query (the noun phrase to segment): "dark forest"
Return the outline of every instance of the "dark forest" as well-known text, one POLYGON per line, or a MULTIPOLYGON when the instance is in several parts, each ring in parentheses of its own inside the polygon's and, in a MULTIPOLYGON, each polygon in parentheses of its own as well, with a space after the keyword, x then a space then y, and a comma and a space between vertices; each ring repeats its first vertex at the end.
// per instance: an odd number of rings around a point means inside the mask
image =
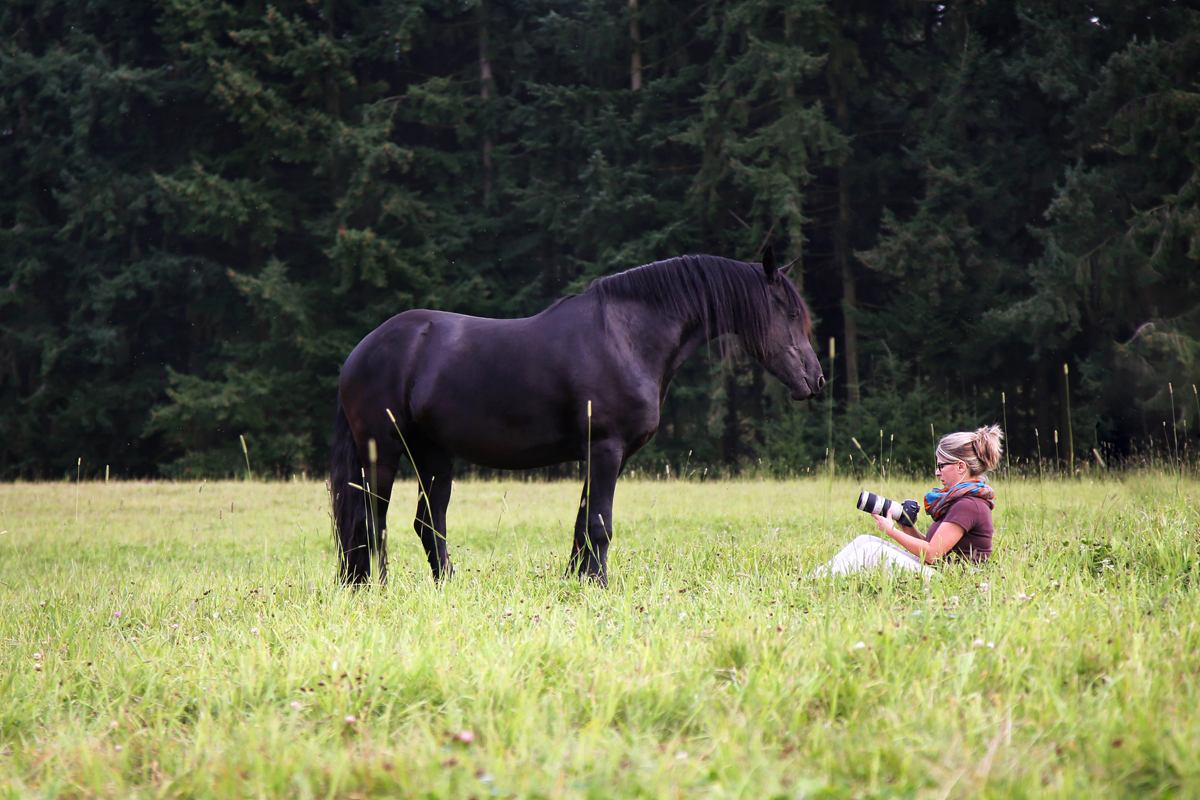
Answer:
POLYGON ((1200 441, 1200 2, 1100 2, 664 0, 281 0, 275 3, 204 0, 9 0, 0 12, 0 479, 116 474, 125 477, 221 477, 252 469, 261 475, 322 474, 328 457, 338 368, 356 342, 391 315, 419 306, 493 317, 525 316, 611 272, 690 252, 756 261, 770 243, 811 305, 830 392, 806 404, 795 403, 750 358, 701 352, 674 381, 658 436, 630 466, 638 470, 803 473, 829 463, 862 470, 870 459, 927 466, 932 435, 989 422, 1005 424, 1012 458, 1079 466, 1194 454, 1200 441))

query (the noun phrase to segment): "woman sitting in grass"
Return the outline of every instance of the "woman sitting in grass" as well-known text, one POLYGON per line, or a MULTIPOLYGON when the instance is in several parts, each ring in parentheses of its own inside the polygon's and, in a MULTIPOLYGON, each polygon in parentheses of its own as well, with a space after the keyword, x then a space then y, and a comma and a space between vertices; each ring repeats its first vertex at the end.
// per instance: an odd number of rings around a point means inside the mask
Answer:
POLYGON ((986 473, 997 465, 1001 456, 1002 430, 994 424, 971 432, 957 432, 943 436, 936 449, 936 473, 943 486, 927 493, 924 500, 925 511, 935 520, 926 535, 914 527, 901 525, 887 517, 873 515, 879 531, 892 539, 894 543, 869 535, 859 536, 814 574, 842 575, 865 568, 892 567, 932 574, 929 566, 946 557, 977 564, 987 561, 992 551, 994 491, 986 482, 986 473))

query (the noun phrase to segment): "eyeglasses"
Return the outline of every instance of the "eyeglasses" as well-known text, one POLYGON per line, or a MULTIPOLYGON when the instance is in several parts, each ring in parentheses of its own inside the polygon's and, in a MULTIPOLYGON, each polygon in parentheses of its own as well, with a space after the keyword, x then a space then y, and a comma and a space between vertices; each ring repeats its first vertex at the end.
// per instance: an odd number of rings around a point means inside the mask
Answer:
POLYGON ((959 463, 958 461, 954 461, 950 462, 937 462, 935 467, 935 471, 939 471, 945 467, 950 466, 954 464, 959 463))

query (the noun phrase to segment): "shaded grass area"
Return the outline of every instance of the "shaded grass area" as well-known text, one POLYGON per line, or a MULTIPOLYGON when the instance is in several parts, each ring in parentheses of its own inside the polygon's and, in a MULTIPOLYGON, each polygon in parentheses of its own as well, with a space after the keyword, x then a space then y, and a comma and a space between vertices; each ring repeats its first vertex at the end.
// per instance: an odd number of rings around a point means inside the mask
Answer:
MULTIPOLYGON (((325 488, 319 483, 0 485, 0 792, 7 796, 584 797, 1106 797, 1195 795, 1200 788, 1200 722, 1194 676, 1200 671, 1197 580, 1200 483, 1158 475, 1131 475, 1103 481, 998 481, 996 556, 984 570, 948 569, 932 581, 875 575, 833 582, 807 580, 805 573, 874 524, 852 506, 861 484, 842 480, 690 482, 626 480, 618 489, 608 591, 561 578, 579 491, 575 483, 460 482, 450 508, 451 548, 458 573, 449 586, 436 588, 405 513, 415 504, 415 485, 402 485, 391 517, 391 586, 350 592, 336 588, 325 488)), ((894 498, 919 497, 928 485, 896 481, 871 486, 894 498)))

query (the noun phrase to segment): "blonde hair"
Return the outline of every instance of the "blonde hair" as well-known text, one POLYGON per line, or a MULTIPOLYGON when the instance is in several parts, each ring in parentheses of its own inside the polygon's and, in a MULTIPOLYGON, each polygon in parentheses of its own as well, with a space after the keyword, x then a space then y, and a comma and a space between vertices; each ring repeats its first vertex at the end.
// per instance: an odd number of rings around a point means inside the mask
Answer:
POLYGON ((948 434, 941 439, 936 448, 937 461, 963 461, 972 477, 983 475, 997 465, 1001 459, 1003 432, 998 425, 983 426, 973 432, 957 432, 948 434))

